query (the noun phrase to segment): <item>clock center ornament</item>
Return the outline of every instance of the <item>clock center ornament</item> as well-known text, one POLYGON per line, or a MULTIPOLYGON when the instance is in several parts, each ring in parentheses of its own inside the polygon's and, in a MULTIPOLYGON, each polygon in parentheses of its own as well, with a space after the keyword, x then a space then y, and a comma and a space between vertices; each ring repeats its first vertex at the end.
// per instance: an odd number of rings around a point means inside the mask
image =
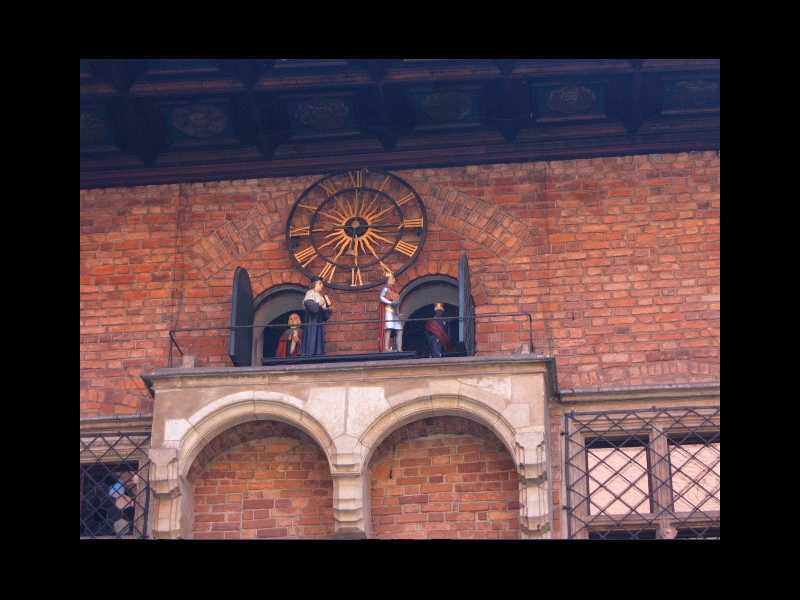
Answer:
POLYGON ((388 272, 397 276, 411 266, 422 251, 427 229, 427 219, 425 207, 420 196, 406 181, 391 173, 373 169, 358 169, 325 176, 308 187, 294 202, 287 221, 286 234, 287 247, 295 266, 309 278, 320 277, 328 287, 339 290, 363 290, 382 285, 388 272))

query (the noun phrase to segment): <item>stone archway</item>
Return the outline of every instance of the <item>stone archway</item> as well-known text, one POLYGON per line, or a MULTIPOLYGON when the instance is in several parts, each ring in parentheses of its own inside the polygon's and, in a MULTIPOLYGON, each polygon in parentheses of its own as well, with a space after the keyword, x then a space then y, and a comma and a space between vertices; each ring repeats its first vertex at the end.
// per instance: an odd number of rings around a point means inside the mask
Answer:
POLYGON ((369 480, 371 512, 371 537, 391 539, 519 539, 521 499, 516 465, 502 442, 487 427, 464 417, 438 416, 421 418, 394 430, 374 451, 365 475, 369 480))
POLYGON ((295 427, 281 422, 260 420, 242 423, 223 432, 206 445, 194 460, 186 479, 192 491, 192 537, 196 539, 257 539, 330 538, 334 531, 333 508, 333 482, 325 454, 313 439, 295 427))
MULTIPOLYGON (((499 443, 508 462, 500 469, 507 473, 507 481, 515 481, 516 491, 512 492, 514 498, 494 499, 493 512, 504 512, 498 520, 507 520, 512 513, 516 524, 512 527, 504 526, 507 535, 515 537, 520 525, 527 510, 524 505, 527 495, 523 464, 525 460, 525 452, 518 442, 516 430, 505 418, 486 403, 463 396, 439 395, 424 397, 411 397, 378 417, 366 428, 359 441, 364 450, 362 466, 364 519, 363 524, 368 536, 372 536, 376 524, 371 511, 373 500, 371 493, 373 486, 373 478, 370 468, 379 449, 398 431, 425 419, 455 418, 473 423, 474 432, 482 431, 477 437, 484 440, 491 439, 499 443), (502 509, 498 504, 502 502, 506 503, 502 509)), ((430 494, 449 493, 454 495, 452 502, 460 502, 460 493, 478 493, 452 487, 448 492, 442 487, 438 493, 434 487, 429 487, 430 492, 423 494, 420 486, 420 494, 407 494, 411 496, 428 495, 424 503, 431 503, 430 494)), ((430 521, 424 521, 428 524, 418 530, 425 531, 427 537, 458 537, 459 533, 452 536, 452 530, 435 525, 431 528, 430 521), (431 535, 435 531, 449 533, 431 535)), ((409 485, 435 485, 477 482, 433 481, 425 481, 409 485)), ((441 505, 442 510, 424 511, 420 507, 420 512, 438 512, 445 522, 448 513, 459 513, 458 509, 445 510, 441 505)), ((481 526, 462 537, 486 537, 481 526)), ((488 520, 489 505, 484 512, 482 520, 488 520)), ((493 473, 484 467, 480 467, 484 473, 493 473)), ((435 477, 438 473, 431 472, 427 475, 435 477)), ((390 533, 410 533, 391 530, 390 533)), ((379 526, 377 532, 380 538, 382 534, 379 526)), ((403 502, 414 503, 408 499, 403 502)), ((451 516, 456 519, 465 517, 451 516)), ((411 535, 406 537, 423 537, 411 535)))
POLYGON ((368 537, 371 524, 368 468, 374 453, 395 430, 426 417, 463 417, 486 427, 503 445, 517 470, 520 488, 520 534, 524 537, 547 537, 549 530, 549 491, 545 440, 550 364, 535 356, 512 357, 471 357, 418 363, 413 372, 393 364, 353 365, 329 365, 322 369, 294 369, 250 370, 236 373, 239 391, 231 393, 232 370, 223 369, 185 374, 171 371, 152 375, 157 410, 154 416, 153 443, 148 453, 151 460, 150 479, 154 497, 153 537, 174 538, 191 536, 194 491, 188 479, 192 463, 218 435, 240 424, 255 421, 280 421, 303 431, 318 445, 325 457, 333 480, 334 527, 337 537, 368 537))

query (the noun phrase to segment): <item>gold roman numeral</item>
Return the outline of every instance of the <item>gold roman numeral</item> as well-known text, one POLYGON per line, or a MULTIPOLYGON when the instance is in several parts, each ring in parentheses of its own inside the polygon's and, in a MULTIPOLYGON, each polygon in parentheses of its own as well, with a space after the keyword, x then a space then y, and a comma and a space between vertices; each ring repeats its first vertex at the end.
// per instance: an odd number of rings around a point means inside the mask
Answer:
POLYGON ((319 183, 320 187, 322 187, 329 196, 334 195, 337 191, 337 189, 333 183, 329 180, 326 180, 319 183))
POLYGON ((402 224, 402 228, 406 229, 419 228, 423 228, 423 218, 415 218, 411 219, 405 219, 402 224))
POLYGON ((353 186, 353 187, 358 188, 364 187, 365 173, 365 169, 360 169, 353 172, 348 172, 348 175, 353 186))
POLYGON ((418 245, 410 244, 402 240, 397 243, 396 250, 410 257, 417 251, 418 245))
POLYGON ((412 192, 410 192, 405 195, 397 200, 397 203, 401 206, 405 204, 409 201, 415 198, 415 194, 412 192))
POLYGON ((305 267, 311 262, 312 262, 317 255, 316 249, 312 247, 307 248, 294 254, 294 255, 298 262, 300 262, 303 267, 305 267))
POLYGON ((304 226, 302 227, 290 228, 290 237, 308 237, 310 234, 310 226, 304 226))
POLYGON ((350 286, 353 287, 359 286, 363 286, 363 281, 359 267, 352 267, 351 270, 351 282, 350 286))
POLYGON ((336 265, 327 262, 325 266, 319 274, 320 278, 330 283, 334 276, 336 268, 336 265))

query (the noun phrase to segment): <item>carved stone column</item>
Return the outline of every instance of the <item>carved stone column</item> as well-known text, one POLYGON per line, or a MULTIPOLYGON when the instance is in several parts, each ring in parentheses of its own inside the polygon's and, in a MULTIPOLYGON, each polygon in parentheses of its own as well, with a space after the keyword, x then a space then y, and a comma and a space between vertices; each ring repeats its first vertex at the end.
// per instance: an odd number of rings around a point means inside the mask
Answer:
POLYGON ((546 450, 543 430, 518 434, 517 439, 527 445, 518 448, 521 459, 519 469, 520 501, 522 505, 520 513, 520 538, 525 539, 549 539, 551 534, 551 516, 549 487, 547 477, 546 450))
POLYGON ((184 493, 187 483, 179 477, 177 450, 172 448, 151 448, 148 453, 151 461, 150 474, 150 485, 154 499, 152 522, 152 538, 157 539, 174 539, 182 537, 186 537, 185 532, 191 530, 191 505, 186 516, 183 504, 191 498, 191 494, 184 493))
POLYGON ((362 539, 368 537, 370 514, 366 501, 367 496, 365 488, 366 482, 362 473, 333 473, 334 491, 333 500, 335 531, 335 538, 342 539, 362 539))

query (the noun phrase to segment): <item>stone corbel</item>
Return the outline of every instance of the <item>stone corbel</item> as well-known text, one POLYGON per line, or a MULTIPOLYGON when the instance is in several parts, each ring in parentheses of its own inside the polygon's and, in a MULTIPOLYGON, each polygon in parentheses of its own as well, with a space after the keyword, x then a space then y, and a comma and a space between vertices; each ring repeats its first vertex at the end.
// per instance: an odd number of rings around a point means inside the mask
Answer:
POLYGON ((172 539, 181 537, 182 505, 182 487, 179 475, 177 450, 172 448, 151 448, 148 452, 151 461, 150 472, 150 487, 154 496, 154 501, 152 519, 152 536, 157 539, 172 539))
POLYGON ((543 431, 530 431, 517 435, 524 444, 520 450, 521 460, 518 467, 520 491, 520 498, 522 505, 520 513, 520 536, 526 539, 549 537, 550 528, 549 493, 546 450, 543 431))
POLYGON ((367 537, 367 531, 369 515, 365 503, 365 497, 364 480, 361 473, 351 473, 338 471, 333 473, 334 492, 333 501, 335 532, 335 537, 342 539, 358 539, 367 537))
POLYGON ((534 517, 522 517, 520 521, 520 531, 522 539, 550 538, 550 525, 549 518, 546 514, 534 517))
POLYGON ((157 496, 168 496, 173 498, 180 494, 177 450, 172 448, 150 448, 148 454, 151 462, 150 473, 150 486, 153 492, 157 496))
POLYGON ((521 483, 527 486, 535 486, 543 484, 547 479, 546 463, 533 463, 531 464, 521 464, 519 468, 520 480, 521 483))

